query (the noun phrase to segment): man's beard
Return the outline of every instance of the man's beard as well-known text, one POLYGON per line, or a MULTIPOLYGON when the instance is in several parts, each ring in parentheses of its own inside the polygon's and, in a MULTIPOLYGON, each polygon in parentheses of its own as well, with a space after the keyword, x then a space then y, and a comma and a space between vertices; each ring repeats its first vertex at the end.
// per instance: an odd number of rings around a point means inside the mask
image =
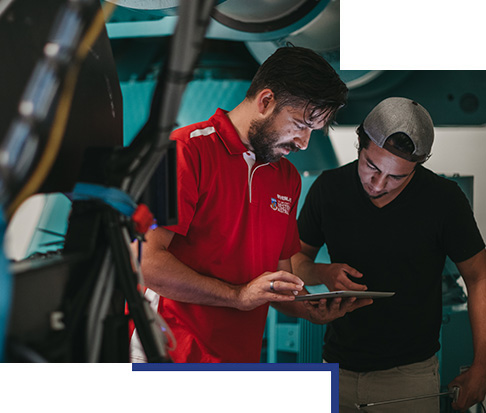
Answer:
POLYGON ((257 160, 264 163, 278 161, 283 156, 282 153, 277 153, 275 149, 284 148, 294 152, 299 151, 296 145, 292 143, 276 144, 280 138, 279 134, 273 129, 274 116, 273 115, 269 118, 260 121, 256 120, 252 120, 248 133, 248 140, 253 149, 257 160))

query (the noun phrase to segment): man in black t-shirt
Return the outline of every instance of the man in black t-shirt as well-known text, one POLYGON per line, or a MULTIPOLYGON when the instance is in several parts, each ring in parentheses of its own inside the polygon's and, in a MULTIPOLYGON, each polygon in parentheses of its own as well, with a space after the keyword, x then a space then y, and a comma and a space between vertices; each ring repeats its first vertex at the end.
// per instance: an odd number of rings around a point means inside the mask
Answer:
MULTIPOLYGON (((373 304, 334 321, 327 326, 323 355, 325 361, 340 364, 340 413, 356 411, 355 405, 439 392, 438 363, 435 354, 438 350, 442 311, 441 277, 446 257, 451 257, 465 281, 468 291, 468 305, 473 333, 474 361, 468 371, 455 378, 448 386, 460 388, 459 397, 453 408, 463 410, 484 399, 486 391, 486 258, 485 245, 466 197, 455 183, 439 176, 421 165, 430 157, 434 134, 433 123, 427 111, 416 102, 403 98, 387 98, 374 108, 358 129, 358 160, 340 168, 323 172, 310 189, 299 217, 299 228, 302 251, 292 258, 293 271, 309 285, 324 284, 331 290, 363 290, 394 291, 393 297, 376 300, 373 304), (332 264, 322 264, 313 262, 323 244, 327 245, 332 264)), ((373 412, 439 412, 439 398, 433 398, 373 407, 373 412)))

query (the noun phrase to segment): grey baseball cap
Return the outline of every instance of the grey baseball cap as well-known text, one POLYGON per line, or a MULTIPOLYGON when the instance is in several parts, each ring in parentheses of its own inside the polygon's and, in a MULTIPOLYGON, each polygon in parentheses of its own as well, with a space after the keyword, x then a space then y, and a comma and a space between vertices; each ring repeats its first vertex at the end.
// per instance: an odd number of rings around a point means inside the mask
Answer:
POLYGON ((363 123, 363 129, 373 142, 380 147, 388 150, 398 156, 414 162, 423 162, 429 158, 434 138, 434 127, 432 119, 426 109, 415 101, 406 98, 398 97, 391 97, 380 102, 368 115, 363 123), (407 135, 413 143, 415 147, 414 151, 409 156, 397 151, 394 147, 386 144, 387 139, 396 132, 401 132, 407 135))

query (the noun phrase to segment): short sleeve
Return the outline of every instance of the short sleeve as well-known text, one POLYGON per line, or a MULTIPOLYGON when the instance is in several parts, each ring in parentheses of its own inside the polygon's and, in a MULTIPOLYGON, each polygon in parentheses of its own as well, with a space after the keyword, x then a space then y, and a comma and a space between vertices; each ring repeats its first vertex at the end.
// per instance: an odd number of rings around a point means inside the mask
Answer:
POLYGON ((298 222, 298 228, 301 240, 307 244, 319 248, 323 246, 326 240, 325 235, 322 230, 322 209, 321 205, 322 197, 322 189, 323 175, 320 175, 311 186, 308 192, 302 208, 299 215, 298 222))
POLYGON ((443 235, 444 248, 448 256, 456 263, 464 261, 475 255, 485 247, 484 241, 482 237, 476 222, 473 211, 466 196, 455 182, 452 186, 446 201, 447 205, 447 213, 444 220, 443 235))
POLYGON ((178 139, 176 144, 177 148, 177 186, 178 220, 177 224, 164 227, 171 231, 185 236, 189 228, 195 213, 198 200, 198 188, 200 165, 200 157, 194 145, 190 145, 182 139, 178 139))

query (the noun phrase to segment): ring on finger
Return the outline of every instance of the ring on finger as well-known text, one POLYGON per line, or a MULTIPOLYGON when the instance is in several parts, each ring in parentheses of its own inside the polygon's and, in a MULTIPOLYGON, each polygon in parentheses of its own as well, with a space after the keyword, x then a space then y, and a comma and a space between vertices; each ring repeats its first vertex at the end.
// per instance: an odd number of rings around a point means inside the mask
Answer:
POLYGON ((273 279, 270 283, 270 291, 275 292, 274 283, 273 279))

